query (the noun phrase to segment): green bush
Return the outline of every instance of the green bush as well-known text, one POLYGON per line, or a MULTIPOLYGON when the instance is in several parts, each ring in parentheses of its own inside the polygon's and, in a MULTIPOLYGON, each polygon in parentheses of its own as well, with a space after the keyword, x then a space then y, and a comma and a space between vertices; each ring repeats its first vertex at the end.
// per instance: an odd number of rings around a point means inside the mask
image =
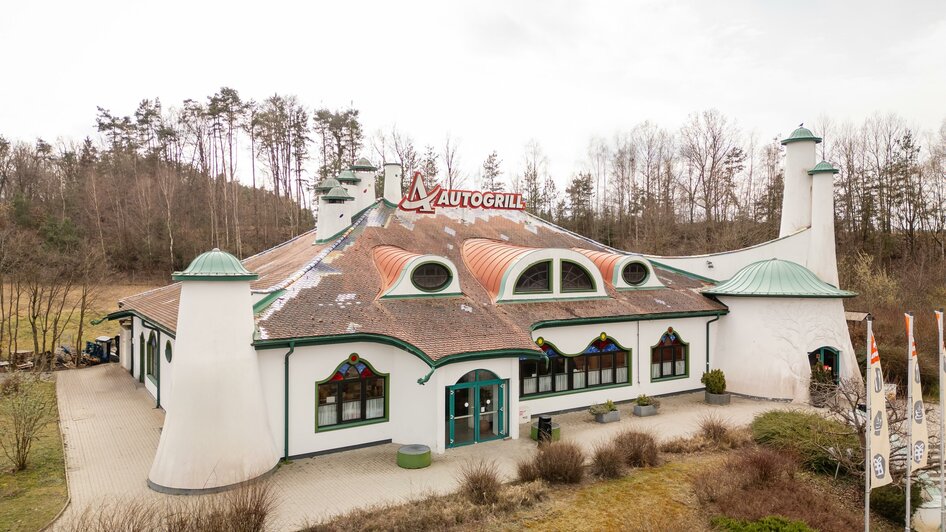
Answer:
MULTIPOLYGON (((838 422, 824 418, 816 414, 797 411, 770 411, 757 415, 751 425, 754 440, 761 444, 793 452, 800 457, 805 467, 813 471, 833 474, 838 466, 838 462, 826 450, 832 447, 846 453, 849 448, 854 454, 851 463, 858 463, 862 460, 856 456, 862 454, 858 436, 848 427, 838 422)), ((847 472, 842 465, 841 471, 847 472)))
POLYGON ((704 372, 701 378, 701 383, 705 384, 706 391, 713 394, 721 394, 726 392, 726 379, 723 371, 719 369, 714 369, 708 372, 704 372))
POLYGON ((645 394, 640 394, 635 401, 637 405, 642 406, 651 406, 651 405, 659 407, 659 401, 656 399, 645 394))
POLYGON ((589 407, 589 413, 594 416, 607 414, 607 413, 618 410, 618 409, 612 400, 606 400, 606 402, 601 404, 594 404, 589 407))
POLYGON ((725 517, 716 517, 710 521, 715 530, 730 532, 813 532, 815 531, 802 521, 791 521, 780 516, 768 516, 756 521, 747 521, 737 520, 725 517))
MULTIPOLYGON (((870 497, 870 502, 871 510, 894 523, 902 525, 905 521, 905 491, 902 486, 889 484, 880 488, 872 489, 870 497)), ((922 487, 919 482, 914 481, 911 486, 911 515, 915 512, 922 502, 921 495, 922 487)))

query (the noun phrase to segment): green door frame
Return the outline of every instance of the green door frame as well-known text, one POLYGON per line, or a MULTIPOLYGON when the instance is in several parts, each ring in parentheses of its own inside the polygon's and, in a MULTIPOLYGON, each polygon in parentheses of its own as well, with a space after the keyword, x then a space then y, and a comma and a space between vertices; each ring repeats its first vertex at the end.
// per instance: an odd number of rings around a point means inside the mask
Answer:
POLYGON ((833 378, 836 384, 838 384, 840 379, 840 365, 841 363, 840 350, 830 346, 822 346, 809 353, 809 355, 815 355, 817 361, 821 364, 825 364, 825 353, 829 352, 833 355, 834 361, 832 368, 833 378))
POLYGON ((493 379, 489 380, 468 382, 452 385, 447 388, 449 409, 448 414, 449 434, 446 448, 451 448, 505 438, 507 434, 506 421, 506 392, 508 388, 509 379, 493 379), (474 437, 472 442, 453 443, 455 438, 455 426, 454 422, 455 412, 455 404, 454 399, 455 391, 466 388, 473 389, 473 399, 474 425, 473 429, 474 437), (499 432, 496 436, 486 439, 479 439, 480 429, 480 399, 479 388, 494 385, 498 385, 499 394, 498 401, 498 412, 499 432))

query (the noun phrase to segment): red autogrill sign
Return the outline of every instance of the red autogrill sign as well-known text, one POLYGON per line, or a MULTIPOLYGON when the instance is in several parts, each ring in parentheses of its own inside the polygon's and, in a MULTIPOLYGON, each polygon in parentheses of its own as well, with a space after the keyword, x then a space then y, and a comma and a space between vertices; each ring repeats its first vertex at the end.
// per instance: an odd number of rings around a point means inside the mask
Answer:
POLYGON ((434 213, 437 207, 481 208, 486 209, 513 210, 525 210, 525 202, 520 194, 515 193, 445 189, 438 184, 428 192, 424 183, 420 172, 415 172, 409 189, 398 205, 401 210, 422 213, 434 213))

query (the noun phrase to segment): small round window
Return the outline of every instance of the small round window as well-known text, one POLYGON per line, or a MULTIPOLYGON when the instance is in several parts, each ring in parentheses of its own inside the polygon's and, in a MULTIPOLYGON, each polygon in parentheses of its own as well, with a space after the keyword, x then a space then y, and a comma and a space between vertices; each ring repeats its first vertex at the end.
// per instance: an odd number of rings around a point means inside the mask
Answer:
POLYGON ((419 289, 425 291, 438 291, 444 289, 449 283, 451 279, 451 274, 449 269, 442 264, 432 262, 423 264, 415 268, 411 275, 412 283, 419 289))
POLYGON ((172 359, 172 347, 170 341, 166 341, 165 352, 165 356, 168 363, 170 363, 172 359))
POLYGON ((646 266, 638 262, 633 262, 628 264, 623 268, 622 275, 624 281, 629 285, 636 286, 641 284, 646 280, 648 273, 646 266))

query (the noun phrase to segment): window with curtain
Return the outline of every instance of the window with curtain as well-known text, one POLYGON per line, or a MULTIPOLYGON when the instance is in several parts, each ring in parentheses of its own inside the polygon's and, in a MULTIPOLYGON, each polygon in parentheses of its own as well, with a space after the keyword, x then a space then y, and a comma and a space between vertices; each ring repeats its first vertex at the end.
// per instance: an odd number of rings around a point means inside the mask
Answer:
POLYGON ((156 335, 153 331, 149 337, 146 348, 146 365, 147 375, 153 377, 157 377, 158 349, 158 344, 156 335))
POLYGON ((544 360, 520 359, 520 396, 525 397, 550 393, 587 389, 603 386, 629 383, 630 375, 628 368, 630 354, 608 337, 593 341, 582 353, 570 356, 562 355, 551 344, 543 343, 539 345, 548 357, 548 364, 544 360))
POLYGON ((317 384, 318 407, 317 420, 317 429, 364 421, 381 420, 387 417, 387 407, 386 396, 388 385, 388 375, 376 373, 370 365, 356 354, 351 354, 349 359, 338 367, 331 377, 317 384))
POLYGON ((684 376, 688 375, 688 344, 682 341, 679 335, 671 326, 661 337, 659 342, 652 349, 652 361, 651 380, 657 380, 684 376))

